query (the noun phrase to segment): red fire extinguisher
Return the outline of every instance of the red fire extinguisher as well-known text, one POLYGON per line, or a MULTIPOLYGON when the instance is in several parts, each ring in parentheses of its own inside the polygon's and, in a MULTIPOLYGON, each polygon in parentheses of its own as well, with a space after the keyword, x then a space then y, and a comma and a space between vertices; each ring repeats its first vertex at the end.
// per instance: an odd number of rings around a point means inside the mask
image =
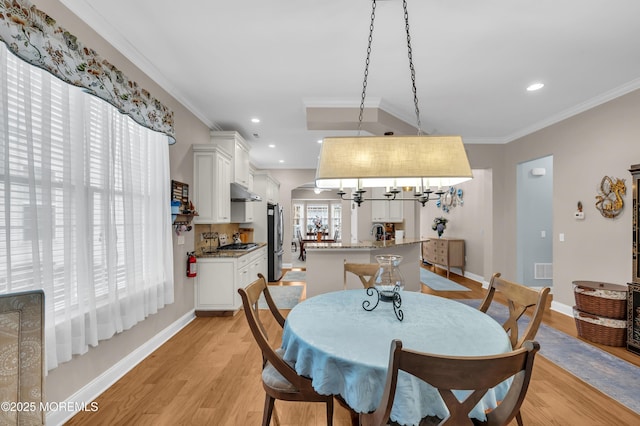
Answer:
POLYGON ((197 258, 196 260, 195 252, 188 252, 187 255, 187 261, 186 276, 189 277, 196 277, 197 273, 197 264, 196 266, 197 258))

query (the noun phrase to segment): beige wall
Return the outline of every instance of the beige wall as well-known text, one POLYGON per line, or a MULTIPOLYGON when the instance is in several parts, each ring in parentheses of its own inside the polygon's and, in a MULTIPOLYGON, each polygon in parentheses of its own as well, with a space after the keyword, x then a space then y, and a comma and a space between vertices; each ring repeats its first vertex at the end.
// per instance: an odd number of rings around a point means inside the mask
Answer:
POLYGON ((448 213, 437 207, 436 201, 430 201, 420 210, 420 228, 422 237, 436 238, 438 233, 431 228, 434 218, 442 216, 450 220, 442 237, 464 239, 466 256, 465 273, 489 280, 484 272, 487 262, 491 264, 492 255, 491 238, 486 238, 492 234, 492 215, 493 207, 491 203, 491 197, 492 171, 487 169, 473 169, 474 179, 454 187, 463 191, 462 199, 463 203, 451 208, 448 213))
MULTIPOLYGON (((517 163, 553 154, 554 185, 553 190, 553 227, 554 299, 570 306, 574 304, 571 283, 575 280, 599 280, 623 285, 631 280, 632 207, 631 176, 628 170, 631 165, 640 163, 640 125, 637 119, 640 113, 640 91, 635 91, 523 138, 507 145, 505 151, 505 190, 506 198, 505 233, 508 247, 515 247, 515 176, 517 163), (595 200, 601 180, 605 176, 626 179, 627 189, 624 212, 617 219, 605 219, 595 208, 595 200), (579 222, 573 217, 578 201, 584 204, 585 220, 579 222), (559 242, 558 233, 565 233, 565 242, 559 242)), ((514 250, 507 250, 504 254, 505 271, 511 276, 516 276, 516 262, 514 250)), ((493 241, 498 241, 496 228, 493 241)))
MULTIPOLYGON (((77 357, 49 372, 46 382, 46 397, 48 401, 60 402, 64 401, 177 320, 194 309, 193 280, 185 277, 186 248, 193 247, 193 232, 185 233, 186 239, 185 245, 178 246, 174 234, 174 262, 175 302, 139 324, 90 350, 87 354, 77 357)), ((183 106, 99 36, 58 1, 50 0, 36 0, 34 4, 55 19, 59 25, 65 28, 75 35, 86 45, 94 49, 104 58, 121 70, 129 77, 174 111, 177 143, 170 147, 171 178, 192 184, 192 160, 190 149, 192 143, 204 143, 209 141, 209 129, 183 106)))

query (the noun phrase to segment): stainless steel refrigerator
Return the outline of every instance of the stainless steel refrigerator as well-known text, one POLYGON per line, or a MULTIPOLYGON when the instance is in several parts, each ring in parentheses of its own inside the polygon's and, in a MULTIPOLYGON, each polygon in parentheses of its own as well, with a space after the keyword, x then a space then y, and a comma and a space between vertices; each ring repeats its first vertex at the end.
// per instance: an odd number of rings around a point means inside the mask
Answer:
POLYGON ((283 214, 282 207, 278 204, 269 204, 267 208, 268 238, 268 281, 273 282, 278 281, 282 276, 282 257, 284 252, 283 245, 283 214))

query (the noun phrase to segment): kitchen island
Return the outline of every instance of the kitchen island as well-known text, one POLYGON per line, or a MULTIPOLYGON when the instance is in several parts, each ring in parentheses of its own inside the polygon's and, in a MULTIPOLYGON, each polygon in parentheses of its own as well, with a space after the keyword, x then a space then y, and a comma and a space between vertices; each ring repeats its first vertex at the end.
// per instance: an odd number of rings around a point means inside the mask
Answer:
MULTIPOLYGON (((421 291, 420 273, 421 245, 423 240, 419 239, 404 238, 398 241, 391 240, 383 241, 361 241, 354 243, 345 242, 339 243, 305 243, 306 257, 306 298, 320 294, 344 289, 344 279, 343 266, 344 262, 357 263, 377 263, 375 256, 383 254, 392 254, 402 256, 403 259, 399 266, 405 282, 405 291, 421 291)), ((353 289, 363 288, 361 283, 355 275, 348 273, 346 289, 353 289)))

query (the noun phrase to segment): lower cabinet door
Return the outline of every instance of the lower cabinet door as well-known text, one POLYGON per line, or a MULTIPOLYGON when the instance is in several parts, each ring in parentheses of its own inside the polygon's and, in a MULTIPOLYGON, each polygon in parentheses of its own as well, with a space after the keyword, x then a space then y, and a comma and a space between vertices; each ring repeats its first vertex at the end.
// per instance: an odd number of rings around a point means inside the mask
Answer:
POLYGON ((195 310, 216 310, 237 309, 235 290, 236 267, 234 261, 222 262, 210 262, 200 260, 198 263, 198 272, 195 291, 195 310))

